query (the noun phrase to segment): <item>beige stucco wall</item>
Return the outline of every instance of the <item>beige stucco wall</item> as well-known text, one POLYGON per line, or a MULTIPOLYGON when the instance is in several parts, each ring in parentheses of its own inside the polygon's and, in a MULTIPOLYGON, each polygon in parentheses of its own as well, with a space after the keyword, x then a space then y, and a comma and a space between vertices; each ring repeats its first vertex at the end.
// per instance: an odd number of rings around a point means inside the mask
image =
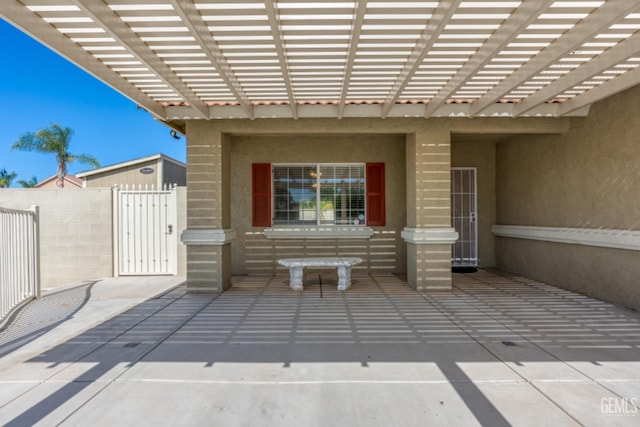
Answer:
POLYGON ((158 187, 160 169, 158 160, 151 161, 120 168, 95 175, 85 177, 87 188, 106 187, 110 187, 123 185, 136 186, 149 186, 158 187), (154 172, 150 174, 141 174, 139 170, 146 167, 154 168, 154 172))
POLYGON ((453 142, 452 147, 452 154, 451 167, 477 167, 477 197, 478 245, 479 267, 485 268, 490 267, 495 267, 495 238, 491 230, 496 221, 495 169, 496 155, 496 144, 492 142, 453 142))
MULTIPOLYGON (((37 188, 42 189, 58 189, 57 182, 57 180, 52 180, 44 184, 37 188)), ((65 182, 65 189, 76 188, 80 188, 76 186, 67 182, 65 182)))
MULTIPOLYGON (((592 106, 588 118, 572 118, 570 129, 565 135, 518 136, 497 145, 497 220, 499 224, 634 230, 640 230, 639 170, 640 166, 640 120, 636 114, 640 109, 640 87, 635 87, 592 106)), ((532 241, 519 239, 499 238, 497 242, 497 265, 501 268, 613 302, 640 308, 640 251, 634 251, 532 241)))
POLYGON ((275 259, 290 255, 347 254, 363 254, 368 260, 377 257, 387 264, 374 271, 371 263, 363 267, 366 272, 406 272, 409 284, 418 289, 448 289, 451 285, 451 249, 448 240, 452 236, 449 198, 451 157, 450 136, 455 133, 467 134, 560 133, 568 129, 569 119, 536 118, 508 119, 501 118, 443 119, 401 118, 376 119, 352 118, 339 120, 327 119, 202 120, 186 121, 187 146, 188 212, 187 285, 190 292, 221 292, 231 285, 228 266, 235 274, 250 273, 273 273, 275 259), (386 171, 387 217, 391 223, 369 241, 317 240, 277 242, 265 239, 261 228, 253 229, 248 225, 251 199, 250 166, 252 162, 326 162, 397 162, 398 166, 386 171), (381 141, 377 148, 369 141, 381 141), (243 150, 241 144, 251 145, 243 150))
MULTIPOLYGON (((45 189, 56 189, 58 188, 57 184, 57 180, 52 180, 36 188, 45 189)), ((78 188, 78 187, 72 184, 67 184, 69 183, 65 182, 65 189, 74 188, 78 188)))
POLYGON ((284 257, 309 256, 322 254, 362 256, 368 262, 355 268, 353 272, 403 273, 406 269, 405 245, 400 236, 401 229, 406 225, 405 170, 405 135, 386 134, 368 135, 329 135, 232 136, 230 143, 231 183, 231 227, 238 235, 232 244, 232 274, 270 274, 283 268, 276 265, 276 260, 284 257), (385 162, 386 198, 386 227, 374 227, 376 233, 372 239, 324 239, 320 240, 286 239, 277 240, 265 238, 262 233, 264 228, 254 228, 251 224, 251 164, 256 163, 364 163, 368 162, 385 162))
MULTIPOLYGON (((57 179, 52 179, 46 183, 36 188, 43 189, 57 189, 59 188, 57 184, 57 179)), ((74 189, 81 188, 81 185, 77 185, 72 182, 65 180, 64 189, 74 189)))

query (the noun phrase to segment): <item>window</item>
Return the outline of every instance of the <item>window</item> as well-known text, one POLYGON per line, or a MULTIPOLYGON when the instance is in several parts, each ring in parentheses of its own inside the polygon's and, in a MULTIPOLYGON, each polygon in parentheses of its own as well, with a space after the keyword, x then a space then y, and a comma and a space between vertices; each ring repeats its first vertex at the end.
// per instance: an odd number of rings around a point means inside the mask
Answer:
POLYGON ((300 225, 320 227, 325 226, 385 226, 385 182, 384 163, 318 164, 284 164, 254 163, 252 167, 252 226, 257 227, 300 225))
POLYGON ((365 164, 320 164, 306 165, 274 165, 272 170, 273 184, 273 225, 365 225, 365 164))

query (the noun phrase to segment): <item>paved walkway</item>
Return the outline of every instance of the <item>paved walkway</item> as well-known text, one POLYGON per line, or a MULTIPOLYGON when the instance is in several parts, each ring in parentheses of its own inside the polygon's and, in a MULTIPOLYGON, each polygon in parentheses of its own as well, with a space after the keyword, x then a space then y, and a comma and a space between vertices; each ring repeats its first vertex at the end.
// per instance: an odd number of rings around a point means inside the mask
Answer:
POLYGON ((297 294, 286 287, 287 277, 236 277, 234 288, 218 297, 187 294, 165 278, 148 279, 145 286, 120 281, 112 286, 99 282, 91 286, 91 297, 73 316, 0 358, 0 421, 3 425, 136 426, 274 425, 278 426, 571 425, 640 425, 640 317, 637 313, 527 279, 485 271, 454 277, 455 291, 417 294, 395 276, 354 277, 354 286, 346 292, 338 292, 330 275, 305 283, 305 291, 297 294))

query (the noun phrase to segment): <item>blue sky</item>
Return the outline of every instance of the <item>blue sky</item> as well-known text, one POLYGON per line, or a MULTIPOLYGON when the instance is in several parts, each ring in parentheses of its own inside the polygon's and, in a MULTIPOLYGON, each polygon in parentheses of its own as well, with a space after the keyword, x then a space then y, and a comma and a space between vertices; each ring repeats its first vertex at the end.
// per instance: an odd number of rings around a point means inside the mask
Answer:
MULTIPOLYGON (((17 180, 28 180, 35 175, 39 181, 56 173, 56 162, 53 156, 32 152, 11 151, 10 147, 22 134, 40 129, 52 122, 74 129, 74 134, 71 141, 71 154, 85 153, 95 156, 103 166, 161 152, 180 161, 185 161, 185 139, 176 140, 169 135, 170 129, 153 119, 151 115, 142 110, 138 110, 134 103, 54 52, 0 19, 0 43, 4 56, 3 65, 0 69, 0 119, 2 123, 2 131, 0 135, 0 167, 18 173, 17 180)), ((71 163, 69 167, 69 174, 89 169, 87 165, 71 163)))

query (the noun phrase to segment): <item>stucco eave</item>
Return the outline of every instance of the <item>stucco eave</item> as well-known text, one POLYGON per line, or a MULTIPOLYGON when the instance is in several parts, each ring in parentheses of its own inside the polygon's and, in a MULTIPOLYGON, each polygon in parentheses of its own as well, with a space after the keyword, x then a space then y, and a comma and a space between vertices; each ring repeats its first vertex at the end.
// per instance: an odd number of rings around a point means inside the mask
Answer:
POLYGON ((191 120, 186 122, 187 132, 191 129, 203 127, 223 133, 239 135, 264 134, 372 134, 380 133, 391 134, 405 134, 423 131, 447 130, 460 133, 491 133, 560 134, 566 132, 570 126, 570 118, 533 117, 513 118, 481 118, 390 118, 385 119, 375 118, 347 118, 339 120, 334 118, 300 119, 224 119, 207 121, 203 120, 191 120))
POLYGON ((571 118, 565 117, 558 118, 548 117, 523 117, 521 118, 482 118, 460 119, 445 119, 448 121, 447 125, 452 132, 465 133, 497 133, 546 134, 562 134, 569 130, 571 122, 571 118))

